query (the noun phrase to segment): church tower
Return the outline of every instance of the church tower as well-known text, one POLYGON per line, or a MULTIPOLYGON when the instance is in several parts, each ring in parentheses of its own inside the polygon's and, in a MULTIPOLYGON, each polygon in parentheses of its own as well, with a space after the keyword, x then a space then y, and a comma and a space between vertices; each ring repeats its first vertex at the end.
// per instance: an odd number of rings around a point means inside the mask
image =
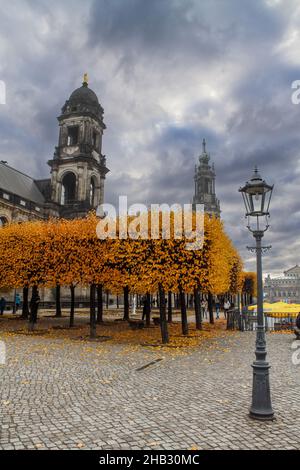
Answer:
POLYGON ((219 201, 216 196, 215 191, 215 177, 214 164, 210 165, 209 163, 210 159, 210 155, 206 150, 206 144, 205 139, 203 139, 202 148, 202 153, 199 157, 199 161, 198 165, 195 165, 195 174, 194 178, 195 184, 195 194, 193 198, 193 204, 204 204, 204 212, 215 216, 219 218, 220 216, 220 205, 219 201))
POLYGON ((105 126, 103 119, 104 110, 99 103, 97 96, 88 86, 88 77, 85 73, 82 86, 74 91, 64 105, 58 118, 59 126, 59 140, 52 159, 48 163, 51 168, 51 179, 49 213, 51 215, 67 218, 74 218, 83 217, 91 210, 104 202, 104 185, 105 175, 109 171, 106 166, 106 159, 102 152, 102 137, 105 126))

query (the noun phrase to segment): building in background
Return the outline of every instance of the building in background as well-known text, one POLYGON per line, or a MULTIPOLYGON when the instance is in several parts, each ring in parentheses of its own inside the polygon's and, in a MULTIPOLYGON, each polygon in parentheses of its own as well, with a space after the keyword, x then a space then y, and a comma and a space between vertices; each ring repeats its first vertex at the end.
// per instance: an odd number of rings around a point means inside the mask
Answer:
POLYGON ((64 105, 58 118, 59 126, 59 132, 58 145, 55 149, 53 158, 48 161, 51 171, 51 179, 36 180, 14 168, 8 166, 5 161, 0 161, 0 224, 36 219, 46 219, 51 216, 69 218, 83 217, 91 210, 104 202, 104 181, 108 170, 106 166, 106 157, 102 153, 102 140, 103 132, 106 127, 103 120, 103 109, 99 103, 97 96, 88 86, 87 74, 85 75, 82 86, 74 91, 64 105))
POLYGON ((193 199, 193 205, 198 204, 203 204, 205 213, 215 216, 219 218, 221 213, 220 208, 220 202, 216 196, 215 189, 215 173, 214 164, 210 165, 210 154, 206 150, 206 144, 205 139, 203 139, 202 148, 202 153, 199 157, 199 163, 195 165, 195 174, 194 178, 195 184, 195 193, 193 199))
POLYGON ((264 297, 266 301, 274 302, 281 301, 292 303, 300 303, 300 266, 297 265, 283 272, 283 276, 277 278, 273 278, 269 275, 265 278, 264 285, 264 297))

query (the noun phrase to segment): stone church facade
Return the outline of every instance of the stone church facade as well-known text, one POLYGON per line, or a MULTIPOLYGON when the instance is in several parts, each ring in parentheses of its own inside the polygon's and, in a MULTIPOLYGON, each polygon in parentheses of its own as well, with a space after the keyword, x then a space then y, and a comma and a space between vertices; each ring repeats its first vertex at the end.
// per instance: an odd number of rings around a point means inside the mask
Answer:
POLYGON ((283 273, 283 276, 276 278, 271 278, 270 275, 265 278, 264 285, 264 292, 265 300, 272 302, 282 301, 290 303, 300 303, 300 266, 296 265, 283 273))
POLYGON ((202 153, 199 157, 199 163, 195 165, 195 174, 194 178, 195 186, 195 191, 193 199, 193 205, 198 204, 204 204, 204 212, 212 216, 220 217, 220 204, 219 200, 216 196, 215 187, 215 173, 214 164, 210 165, 210 154, 206 150, 206 144, 205 139, 203 139, 202 148, 202 153))
POLYGON ((36 180, 18 170, 11 167, 4 161, 0 161, 0 224, 36 219, 45 219, 51 216, 69 218, 84 217, 88 212, 104 202, 104 182, 108 170, 106 166, 106 157, 102 153, 102 136, 106 127, 103 120, 104 111, 99 102, 96 94, 88 86, 87 76, 85 74, 82 86, 74 91, 64 105, 58 118, 59 128, 58 144, 55 150, 53 158, 48 161, 51 171, 51 179, 36 180))

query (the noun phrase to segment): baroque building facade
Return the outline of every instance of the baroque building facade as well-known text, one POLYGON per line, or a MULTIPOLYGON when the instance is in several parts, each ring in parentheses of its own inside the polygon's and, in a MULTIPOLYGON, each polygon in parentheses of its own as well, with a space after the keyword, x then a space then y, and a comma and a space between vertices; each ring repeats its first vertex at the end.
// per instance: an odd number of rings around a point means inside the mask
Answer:
POLYGON ((300 303, 300 266, 297 265, 283 272, 283 276, 277 278, 273 278, 269 275, 265 278, 264 285, 264 297, 266 301, 274 302, 281 301, 292 303, 300 303))
POLYGON ((206 150, 206 142, 203 138, 202 147, 202 152, 199 158, 199 163, 195 165, 195 174, 194 178, 195 186, 195 191, 193 199, 193 205, 198 204, 204 204, 204 212, 212 216, 219 218, 221 213, 219 200, 216 196, 215 187, 215 171, 214 164, 210 165, 210 154, 206 150))
POLYGON ((57 217, 72 218, 83 217, 91 210, 104 202, 104 182, 108 170, 106 166, 106 157, 102 153, 102 136, 106 127, 103 120, 103 110, 94 91, 88 87, 88 80, 85 74, 82 86, 74 91, 64 105, 58 118, 59 128, 58 144, 55 150, 53 158, 48 161, 51 172, 51 179, 36 180, 14 168, 10 167, 5 161, 0 161, 0 224, 3 225, 8 222, 57 217))

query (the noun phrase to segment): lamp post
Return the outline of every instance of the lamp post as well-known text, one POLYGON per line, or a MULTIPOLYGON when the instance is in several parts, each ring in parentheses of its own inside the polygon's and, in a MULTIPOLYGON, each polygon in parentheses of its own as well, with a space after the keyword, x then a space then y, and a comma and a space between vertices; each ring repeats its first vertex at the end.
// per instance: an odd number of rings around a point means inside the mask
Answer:
POLYGON ((261 177, 256 166, 252 178, 239 190, 242 194, 246 210, 245 216, 248 220, 247 227, 252 234, 256 241, 256 247, 246 247, 250 250, 256 252, 257 272, 257 317, 256 348, 255 353, 256 359, 253 363, 253 378, 252 401, 250 412, 250 417, 259 420, 272 420, 274 417, 274 412, 272 408, 269 381, 269 365, 266 359, 267 354, 264 322, 263 301, 262 262, 262 253, 268 250, 270 246, 263 247, 261 242, 265 232, 269 227, 268 223, 269 213, 269 207, 273 189, 273 185, 267 184, 261 177))

